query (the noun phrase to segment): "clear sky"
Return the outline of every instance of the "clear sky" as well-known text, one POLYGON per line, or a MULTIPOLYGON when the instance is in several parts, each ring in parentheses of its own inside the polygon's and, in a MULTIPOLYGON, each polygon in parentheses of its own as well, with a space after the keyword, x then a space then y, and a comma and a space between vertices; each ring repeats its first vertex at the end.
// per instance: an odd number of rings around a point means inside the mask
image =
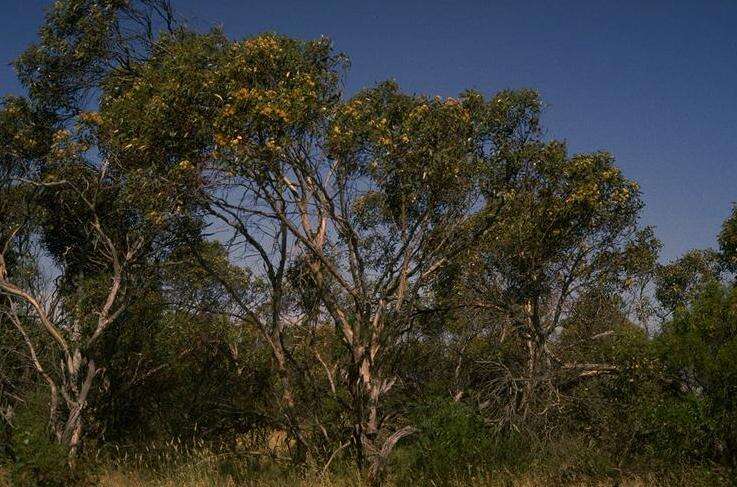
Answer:
MULTIPOLYGON (((336 48, 350 56, 352 65, 347 84, 348 93, 392 77, 407 91, 449 96, 471 87, 489 94, 504 88, 532 87, 540 91, 548 106, 544 116, 548 136, 567 140, 572 151, 609 150, 627 176, 640 182, 646 204, 643 223, 653 225, 664 244, 663 258, 670 259, 693 247, 714 246, 716 233, 737 197, 737 0, 644 0, 632 1, 576 0, 537 1, 337 0, 173 0, 179 12, 198 28, 221 24, 233 38, 271 30, 301 38, 332 37, 336 48)), ((20 92, 8 63, 34 38, 47 0, 0 0, 0 93, 20 92)))

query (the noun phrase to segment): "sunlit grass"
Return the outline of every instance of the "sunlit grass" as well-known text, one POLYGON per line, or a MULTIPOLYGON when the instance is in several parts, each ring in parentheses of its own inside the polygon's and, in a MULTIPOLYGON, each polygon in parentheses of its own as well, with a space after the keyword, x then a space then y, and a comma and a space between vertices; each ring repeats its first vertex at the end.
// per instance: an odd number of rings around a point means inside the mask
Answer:
MULTIPOLYGON (((95 453, 87 463, 90 473, 85 484, 106 487, 193 487, 217 486, 274 487, 280 486, 313 487, 366 487, 370 485, 346 458, 344 463, 337 462, 328 473, 319 465, 294 466, 273 450, 269 450, 263 436, 243 437, 229 448, 216 448, 206 442, 173 440, 150 443, 146 445, 107 446, 95 453)), ((457 473, 443 479, 428 477, 426 472, 411 470, 400 461, 394 463, 385 485, 401 487, 407 486, 450 487, 477 486, 481 487, 614 486, 628 487, 661 486, 705 487, 710 486, 729 485, 729 473, 704 466, 652 465, 628 466, 621 469, 604 468, 596 471, 591 465, 591 458, 581 451, 562 445, 530 463, 506 465, 489 465, 473 472, 457 473)), ((0 487, 11 486, 8 468, 0 467, 0 487)))

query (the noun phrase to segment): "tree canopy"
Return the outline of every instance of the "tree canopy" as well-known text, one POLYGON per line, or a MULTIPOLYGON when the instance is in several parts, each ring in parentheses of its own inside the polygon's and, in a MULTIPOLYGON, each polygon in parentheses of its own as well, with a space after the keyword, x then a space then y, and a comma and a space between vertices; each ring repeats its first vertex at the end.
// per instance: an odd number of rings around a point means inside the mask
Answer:
MULTIPOLYGON (((541 443, 581 437, 620 463, 649 451, 735 466, 735 347, 734 286, 728 274, 737 272, 737 212, 724 222, 717 250, 693 250, 672 263, 659 264, 660 241, 640 220, 644 205, 638 184, 624 175, 609 152, 571 153, 564 142, 547 138, 541 120, 544 104, 535 90, 465 91, 452 98, 407 92, 390 79, 352 94, 343 93, 349 62, 327 39, 301 40, 269 32, 235 41, 220 31, 198 32, 180 21, 166 0, 58 0, 49 9, 38 39, 14 63, 27 96, 5 98, 0 106, 0 348, 17 354, 0 360, 0 405, 8 457, 29 455, 28 438, 64 456, 64 482, 71 482, 95 444, 116 444, 124 438, 203 438, 220 446, 283 433, 283 454, 292 464, 321 466, 323 476, 334 462, 352 463, 375 485, 390 477, 394 459, 424 463, 394 451, 404 446, 427 460, 427 472, 442 476, 468 450, 468 462, 489 460, 484 442, 536 437, 541 443), (41 417, 41 427, 25 428, 29 417, 41 417), (688 442, 697 436, 707 443, 698 449, 688 442), (692 406, 701 416, 678 416, 692 406)), ((31 460, 14 470, 24 482, 40 475, 31 460)))

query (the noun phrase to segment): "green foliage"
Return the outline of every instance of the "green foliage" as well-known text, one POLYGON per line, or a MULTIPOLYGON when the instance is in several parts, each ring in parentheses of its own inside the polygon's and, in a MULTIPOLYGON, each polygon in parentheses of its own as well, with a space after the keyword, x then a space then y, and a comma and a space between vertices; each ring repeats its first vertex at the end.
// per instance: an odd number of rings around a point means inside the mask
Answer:
POLYGON ((11 479, 14 485, 21 487, 62 487, 70 485, 79 485, 84 479, 85 472, 83 468, 72 470, 68 464, 68 450, 54 439, 48 427, 48 397, 44 393, 36 392, 29 396, 26 404, 17 411, 14 420, 10 446, 13 456, 12 462, 9 466, 11 479))
MULTIPOLYGON (((406 472, 408 482, 417 472, 430 479, 447 480, 459 474, 468 475, 475 473, 484 466, 496 451, 497 446, 490 431, 486 427, 482 419, 469 405, 444 398, 437 398, 416 406, 411 411, 411 417, 419 430, 416 438, 398 454, 399 472, 406 472)), ((511 451, 501 451, 505 454, 512 455, 511 451)))
POLYGON ((737 363, 734 359, 737 354, 737 288, 730 288, 713 281, 703 289, 686 308, 679 309, 672 321, 666 324, 658 342, 664 361, 672 378, 684 389, 698 397, 709 421, 715 425, 715 453, 737 463, 737 428, 734 421, 737 411, 737 363))
POLYGON ((724 221, 718 239, 720 247, 722 260, 730 271, 737 274, 737 205, 735 205, 729 218, 724 221))
POLYGON ((586 264, 574 268, 573 279, 595 280, 604 286, 620 275, 623 265, 620 253, 626 252, 624 246, 634 244, 634 226, 642 206, 637 183, 626 179, 614 164, 613 157, 607 153, 568 155, 564 143, 552 142, 531 149, 515 183, 503 193, 499 219, 493 229, 495 236, 488 241, 488 267, 499 270, 511 284, 510 291, 524 297, 545 296, 559 288, 562 278, 560 268, 582 259, 586 264))
POLYGON ((343 165, 344 172, 355 171, 377 182, 378 190, 359 203, 358 215, 368 222, 366 214, 383 215, 390 220, 400 220, 403 216, 391 212, 406 212, 411 215, 422 214, 429 207, 436 218, 445 211, 453 210, 458 201, 465 202, 471 188, 478 184, 478 179, 482 169, 490 169, 481 149, 487 136, 474 122, 484 120, 496 100, 485 101, 479 93, 466 93, 458 100, 404 95, 395 82, 387 82, 356 95, 340 108, 329 130, 329 142, 335 157, 347 163, 343 165))
POLYGON ((592 377, 583 377, 577 372, 564 383, 563 391, 571 396, 561 411, 562 417, 552 423, 561 422, 573 431, 590 438, 596 449, 624 459, 631 459, 641 454, 643 443, 642 435, 654 426, 650 416, 665 396, 664 385, 662 381, 662 367, 652 343, 640 329, 624 321, 608 324, 612 329, 594 340, 577 334, 576 326, 571 328, 562 339, 561 347, 582 342, 589 344, 570 349, 565 356, 575 363, 586 361, 605 365, 612 367, 592 377))
POLYGON ((46 14, 44 23, 39 30, 39 40, 28 47, 14 63, 19 79, 27 89, 36 106, 42 111, 65 117, 77 113, 87 102, 87 95, 97 87, 110 68, 118 63, 130 67, 131 60, 145 52, 156 28, 172 28, 170 13, 166 0, 59 0, 53 2, 46 14), (148 24, 149 32, 140 32, 141 26, 148 24))
MULTIPOLYGON (((342 90, 347 59, 327 39, 299 40, 269 32, 241 40, 229 40, 220 30, 198 33, 172 24, 166 0, 58 0, 52 4, 38 38, 15 63, 28 99, 7 97, 0 103, 0 403, 13 483, 18 485, 67 485, 84 481, 84 466, 68 469, 69 451, 48 427, 50 398, 38 392, 38 383, 61 385, 61 423, 78 398, 88 456, 97 440, 107 455, 106 445, 133 442, 143 448, 162 442, 203 446, 203 460, 219 480, 249 482, 254 472, 275 472, 274 479, 321 481, 301 462, 344 468, 352 454, 362 460, 390 456, 391 442, 381 445, 395 425, 413 425, 420 431, 399 441, 393 478, 399 483, 456 483, 504 472, 500 479, 538 472, 549 484, 615 478, 623 465, 737 463, 737 288, 721 282, 724 270, 737 272, 737 209, 719 233, 720 251, 692 251, 673 263, 657 266, 659 242, 638 220, 644 207, 637 182, 627 179, 608 152, 570 155, 565 142, 542 140, 541 99, 531 90, 508 90, 487 97, 472 90, 452 99, 404 93, 393 80, 345 97, 342 90), (647 312, 633 318, 635 301, 647 302, 653 293, 669 318, 653 339, 635 321, 650 324, 647 312), (78 395, 82 367, 91 372, 90 395, 78 395), (263 444, 273 432, 278 446, 263 444), (48 305, 50 320, 37 319, 48 305), (60 332, 52 338, 44 332, 56 326, 60 332), (44 270, 57 279, 43 282, 44 270)), ((182 480, 166 468, 172 454, 150 469, 182 480)), ((168 466, 185 467, 189 452, 168 466)))
POLYGON ((715 427, 719 426, 709 417, 705 402, 695 395, 692 394, 682 398, 676 397, 666 397, 645 411, 644 426, 638 438, 642 452, 648 456, 682 464, 707 459, 713 454, 715 427))
POLYGON ((718 280, 720 276, 718 256, 713 250, 694 250, 688 252, 678 259, 658 268, 655 277, 656 290, 655 295, 658 300, 668 311, 673 312, 676 308, 686 306, 702 289, 706 285, 718 280))

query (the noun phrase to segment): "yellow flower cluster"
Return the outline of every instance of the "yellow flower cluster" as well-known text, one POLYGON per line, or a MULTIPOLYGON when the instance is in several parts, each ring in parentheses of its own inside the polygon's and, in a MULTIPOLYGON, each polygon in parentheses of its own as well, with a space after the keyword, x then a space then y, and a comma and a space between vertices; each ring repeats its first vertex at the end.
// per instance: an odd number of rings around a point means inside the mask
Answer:
POLYGON ((587 201, 592 202, 600 197, 601 192, 598 183, 593 182, 575 190, 572 194, 567 197, 565 201, 566 204, 571 204, 583 202, 587 201))
POLYGON ((13 116, 20 114, 20 110, 17 106, 10 104, 6 106, 4 108, 6 114, 13 116))
POLYGON ((428 104, 424 103, 422 103, 416 107, 410 112, 409 117, 411 119, 417 119, 423 116, 429 112, 429 108, 428 104))
POLYGON ((229 145, 230 141, 224 134, 220 133, 215 133, 214 137, 215 143, 219 146, 223 147, 229 145))
POLYGON ((247 49, 270 52, 279 52, 282 48, 276 36, 270 34, 266 34, 249 39, 244 42, 244 45, 247 49))
POLYGON ((82 112, 78 117, 81 122, 90 124, 101 125, 103 121, 102 117, 99 112, 82 112))
MULTIPOLYGON (((63 129, 55 132, 52 137, 52 145, 53 157, 57 159, 62 159, 75 156, 89 149, 87 145, 73 140, 70 131, 63 129)), ((33 141, 28 142, 32 143, 33 141)))
POLYGON ((257 90, 247 87, 243 87, 232 94, 237 99, 241 101, 251 100, 249 99, 257 98, 257 90))
POLYGON ((148 218, 153 224, 158 226, 164 223, 164 218, 159 212, 152 210, 147 215, 148 218))
POLYGON ((70 133, 67 129, 63 129, 56 131, 53 135, 53 144, 57 145, 65 141, 70 137, 70 133))
POLYGON ((602 176, 604 180, 609 181, 617 179, 621 176, 621 172, 619 169, 612 167, 606 169, 602 172, 602 176))
POLYGON ((624 187, 622 188, 618 188, 612 195, 612 201, 618 204, 623 204, 628 201, 631 196, 630 189, 624 187))
POLYGON ((180 161, 176 168, 181 171, 187 171, 192 170, 193 166, 190 161, 189 161, 185 159, 185 160, 180 161))
POLYGON ((285 123, 289 123, 290 119, 289 115, 285 110, 278 106, 271 104, 267 103, 259 107, 259 113, 264 116, 270 118, 275 119, 279 119, 285 123))
MULTIPOLYGON (((294 93, 290 93, 285 96, 272 89, 262 90, 246 87, 244 87, 232 93, 233 98, 242 102, 251 102, 255 104, 255 110, 261 115, 265 117, 287 123, 291 122, 292 118, 282 102, 284 100, 290 100, 294 98, 294 93)), ((222 114, 226 117, 233 116, 236 112, 236 108, 229 104, 227 104, 222 114)), ((309 94, 316 95, 312 90, 309 94)))
POLYGON ((386 128, 388 124, 388 122, 386 118, 382 117, 379 121, 373 120, 372 119, 369 123, 370 125, 375 128, 382 129, 386 128))
POLYGON ((393 143, 392 139, 386 136, 380 136, 378 140, 379 143, 387 148, 393 147, 393 143))
POLYGON ((361 110, 364 108, 364 104, 365 100, 361 98, 357 98, 352 100, 342 106, 341 110, 344 115, 351 116, 357 116, 361 114, 361 110))
POLYGON ((224 117, 232 117, 236 112, 236 110, 234 106, 230 104, 227 104, 224 109, 222 113, 224 117))

